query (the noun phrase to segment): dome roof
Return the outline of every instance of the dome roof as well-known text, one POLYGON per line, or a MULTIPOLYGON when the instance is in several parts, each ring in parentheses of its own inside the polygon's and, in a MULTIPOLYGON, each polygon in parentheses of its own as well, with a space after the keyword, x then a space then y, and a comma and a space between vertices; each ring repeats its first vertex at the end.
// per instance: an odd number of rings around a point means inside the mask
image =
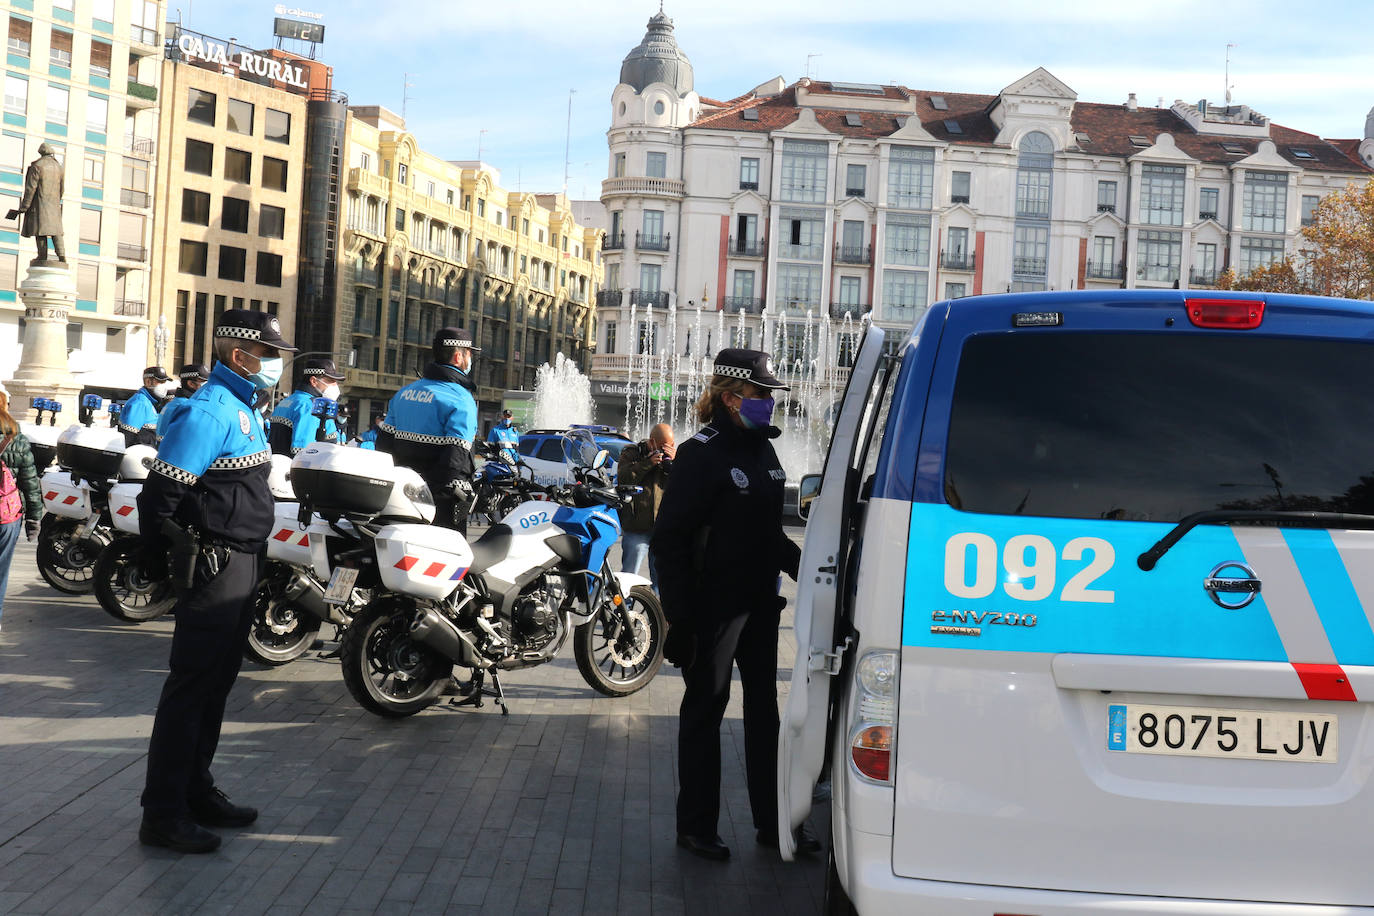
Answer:
POLYGON ((659 82, 674 88, 680 98, 693 90, 693 70, 688 58, 674 40, 672 20, 661 11, 649 20, 645 38, 623 60, 619 82, 632 86, 639 93, 652 83, 659 82))

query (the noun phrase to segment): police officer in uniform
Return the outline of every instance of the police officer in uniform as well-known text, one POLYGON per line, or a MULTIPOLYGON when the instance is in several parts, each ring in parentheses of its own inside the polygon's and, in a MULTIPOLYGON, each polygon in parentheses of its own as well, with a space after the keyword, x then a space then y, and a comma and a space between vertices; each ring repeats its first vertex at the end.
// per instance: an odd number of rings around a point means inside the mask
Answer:
POLYGON ((256 391, 273 387, 282 373, 281 351, 294 350, 282 337, 277 319, 268 313, 236 309, 224 312, 214 330, 216 363, 208 383, 188 401, 181 417, 169 427, 138 500, 143 567, 153 578, 170 574, 178 591, 168 675, 159 699, 150 742, 139 841, 181 852, 210 852, 220 845, 220 836, 204 828, 245 826, 257 819, 256 809, 233 804, 216 786, 210 770, 218 742, 227 696, 238 674, 252 617, 254 596, 273 519, 273 501, 267 483, 271 453, 253 409, 256 391))
POLYGON ((338 371, 332 358, 312 357, 304 360, 300 369, 295 390, 278 404, 269 418, 269 442, 274 453, 290 457, 317 441, 343 443, 338 424, 334 419, 321 420, 313 414, 314 399, 323 397, 337 402, 341 394, 340 383, 346 376, 338 371), (324 425, 323 438, 317 436, 322 421, 324 425))
POLYGON ((514 424, 512 412, 508 410, 504 410, 499 422, 492 427, 488 434, 488 441, 500 445, 504 457, 514 464, 518 457, 519 433, 514 424))
POLYGON ((467 515, 472 501, 473 447, 477 421, 475 386, 469 376, 476 348, 470 331, 452 327, 439 330, 432 345, 433 362, 426 367, 421 379, 401 389, 392 399, 376 440, 375 449, 392 454, 395 462, 418 472, 430 487, 436 502, 435 524, 453 528, 466 534, 467 515))
POLYGON ((174 398, 167 402, 159 415, 156 428, 158 442, 165 436, 167 427, 179 417, 190 399, 209 379, 210 373, 208 368, 202 364, 188 364, 181 369, 178 376, 181 383, 174 398))
MULTIPOLYGON (((777 847, 776 760, 779 720, 776 698, 778 628, 783 599, 779 597, 780 573, 795 577, 801 551, 782 531, 785 474, 770 441, 780 433, 771 423, 774 390, 788 390, 769 370, 766 353, 728 348, 715 356, 714 375, 694 410, 706 427, 679 445, 651 538, 663 608, 670 624, 664 655, 682 670, 685 689, 679 712, 679 792, 676 806, 678 845, 703 858, 724 861, 731 853, 718 834, 720 799, 720 727, 729 697, 732 668, 738 664, 743 692, 747 781, 757 843, 777 847)), ((820 848, 813 835, 801 834, 798 847, 808 852, 820 848)))
POLYGON ((161 366, 150 366, 145 369, 143 375, 143 386, 126 401, 118 422, 118 428, 124 434, 126 446, 137 444, 156 445, 159 414, 163 400, 171 393, 172 379, 161 366))

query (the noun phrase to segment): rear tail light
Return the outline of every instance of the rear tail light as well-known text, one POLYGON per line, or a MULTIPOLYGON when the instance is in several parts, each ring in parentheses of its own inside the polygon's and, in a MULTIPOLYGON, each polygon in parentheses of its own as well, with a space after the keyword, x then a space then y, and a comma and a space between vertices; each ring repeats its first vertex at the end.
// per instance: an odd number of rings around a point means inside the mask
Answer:
POLYGON ((895 741, 898 668, 898 654, 890 650, 871 650, 863 654, 855 667, 856 701, 855 720, 850 731, 850 747, 851 759, 857 772, 866 779, 882 783, 891 783, 891 756, 895 741))
POLYGON ((1189 319, 1194 326, 1205 328, 1228 329, 1253 329, 1259 327, 1263 319, 1265 303, 1259 300, 1188 298, 1185 303, 1189 319))

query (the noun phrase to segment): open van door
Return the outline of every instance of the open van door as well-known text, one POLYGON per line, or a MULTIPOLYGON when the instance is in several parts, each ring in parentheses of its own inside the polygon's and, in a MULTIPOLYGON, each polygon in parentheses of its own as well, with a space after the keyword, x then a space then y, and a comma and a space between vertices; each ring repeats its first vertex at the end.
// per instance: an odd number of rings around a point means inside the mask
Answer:
POLYGON ((784 860, 791 861, 796 853, 794 831, 811 812, 812 791, 824 763, 833 677, 839 673, 846 646, 837 644, 837 622, 845 589, 844 577, 853 523, 859 499, 865 447, 878 416, 886 375, 883 330, 871 325, 863 336, 837 416, 817 498, 810 502, 807 530, 799 570, 794 626, 797 648, 790 689, 779 733, 778 780, 779 850, 784 860))

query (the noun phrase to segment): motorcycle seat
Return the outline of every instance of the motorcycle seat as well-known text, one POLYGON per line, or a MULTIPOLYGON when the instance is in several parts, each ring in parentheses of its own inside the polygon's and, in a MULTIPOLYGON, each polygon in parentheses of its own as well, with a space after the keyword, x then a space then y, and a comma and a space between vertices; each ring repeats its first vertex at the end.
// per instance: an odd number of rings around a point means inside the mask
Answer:
POLYGON ((485 533, 470 545, 473 556, 467 575, 479 575, 508 556, 513 542, 513 531, 507 524, 494 524, 485 533))

